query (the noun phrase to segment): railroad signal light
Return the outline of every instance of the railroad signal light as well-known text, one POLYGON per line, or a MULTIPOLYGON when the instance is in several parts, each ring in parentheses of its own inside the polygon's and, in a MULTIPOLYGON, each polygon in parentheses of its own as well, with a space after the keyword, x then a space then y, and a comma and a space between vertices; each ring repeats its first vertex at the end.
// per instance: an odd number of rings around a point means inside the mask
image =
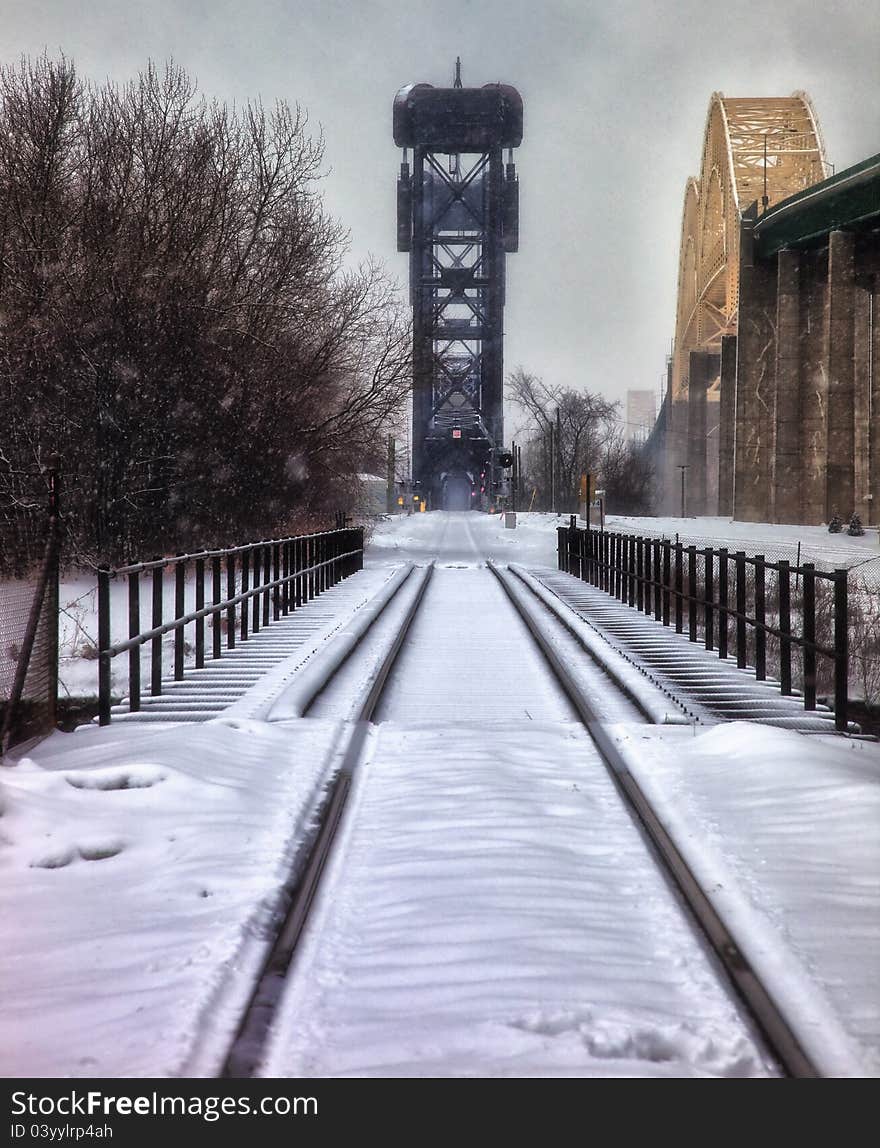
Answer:
POLYGON ((497 461, 500 468, 504 469, 508 469, 513 466, 514 460, 513 453, 507 450, 503 450, 499 452, 497 461))

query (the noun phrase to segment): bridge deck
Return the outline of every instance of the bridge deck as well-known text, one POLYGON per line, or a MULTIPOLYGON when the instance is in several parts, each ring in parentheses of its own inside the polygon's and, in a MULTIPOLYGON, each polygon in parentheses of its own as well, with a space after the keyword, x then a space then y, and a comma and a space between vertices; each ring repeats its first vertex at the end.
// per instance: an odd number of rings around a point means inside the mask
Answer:
POLYGON ((754 667, 738 668, 734 658, 722 658, 654 620, 571 575, 545 568, 530 568, 528 572, 600 635, 609 646, 658 687, 671 696, 696 720, 707 723, 737 720, 745 720, 807 732, 832 733, 834 713, 823 705, 812 711, 804 711, 802 695, 782 696, 778 680, 757 681, 754 667))
MULTIPOLYGON (((745 720, 807 732, 828 733, 833 727, 833 713, 825 705, 805 712, 801 695, 782 696, 777 680, 756 681, 754 668, 739 669, 732 658, 721 659, 714 653, 574 577, 543 566, 526 571, 578 616, 600 641, 592 643, 593 657, 603 660, 602 649, 608 649, 608 662, 623 660, 642 676, 645 696, 661 692, 673 702, 668 709, 681 711, 681 720, 712 724, 722 721, 745 720)), ((291 615, 252 635, 217 661, 209 660, 203 669, 187 669, 184 680, 164 682, 162 695, 143 697, 141 710, 130 713, 127 698, 113 708, 113 721, 142 722, 202 722, 220 714, 290 659, 292 672, 378 591, 386 576, 376 569, 346 580, 291 615)))
POLYGON ((291 669, 297 668, 328 638, 345 624, 355 612, 377 593, 394 567, 381 567, 361 572, 340 582, 294 612, 238 642, 233 650, 225 650, 219 660, 207 658, 204 668, 186 668, 183 681, 163 680, 163 694, 156 696, 143 695, 140 710, 131 713, 128 698, 112 708, 113 722, 201 722, 216 717, 289 659, 293 659, 291 669))

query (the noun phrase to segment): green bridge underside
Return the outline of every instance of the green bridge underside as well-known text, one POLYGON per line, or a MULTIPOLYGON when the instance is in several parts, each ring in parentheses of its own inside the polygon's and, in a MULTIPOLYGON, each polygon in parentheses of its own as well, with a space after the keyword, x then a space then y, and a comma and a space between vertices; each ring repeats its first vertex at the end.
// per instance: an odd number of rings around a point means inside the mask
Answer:
POLYGON ((754 230, 756 254, 761 258, 768 258, 782 249, 809 245, 819 241, 831 231, 872 229, 880 227, 880 154, 877 154, 781 202, 759 218, 754 230))

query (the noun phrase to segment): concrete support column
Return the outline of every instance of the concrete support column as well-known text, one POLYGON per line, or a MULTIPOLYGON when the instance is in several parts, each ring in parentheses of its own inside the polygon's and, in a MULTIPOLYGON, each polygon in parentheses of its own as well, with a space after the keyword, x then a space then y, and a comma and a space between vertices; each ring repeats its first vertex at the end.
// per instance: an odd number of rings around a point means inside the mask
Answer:
POLYGON ((775 353, 776 297, 776 260, 760 261, 754 259, 752 233, 754 217, 745 216, 741 223, 740 298, 737 343, 737 362, 734 479, 734 518, 747 521, 768 521, 770 516, 769 484, 775 432, 775 353))
POLYGON ((852 514, 855 504, 854 459, 855 446, 854 425, 854 327, 853 316, 854 294, 854 237, 850 232, 832 231, 829 236, 827 291, 825 303, 825 363, 828 381, 828 419, 826 501, 826 519, 836 511, 844 520, 852 514))
POLYGON ((871 458, 871 417, 872 411, 871 376, 871 330, 873 297, 871 280, 857 278, 854 296, 854 485, 855 491, 854 508, 864 525, 872 521, 871 458))
POLYGON ((705 515, 707 511, 707 390, 710 382, 718 375, 719 356, 715 353, 692 351, 689 358, 688 423, 687 454, 686 462, 689 468, 686 482, 688 495, 687 500, 688 514, 693 515, 705 515))
POLYGON ((802 522, 813 525, 826 521, 826 495, 828 384, 827 367, 825 361, 825 336, 823 320, 827 290, 827 249, 804 252, 801 257, 801 289, 800 318, 802 359, 801 363, 802 381, 801 444, 802 460, 800 473, 802 522))
POLYGON ((734 434, 735 426, 736 363, 736 335, 722 336, 720 360, 720 388, 719 443, 718 514, 725 517, 733 515, 734 434))
POLYGON ((801 522, 801 418, 800 287, 800 255, 797 251, 783 250, 777 256, 777 298, 775 384, 775 447, 771 485, 771 521, 783 523, 801 522))
POLYGON ((871 498, 870 522, 880 526, 880 269, 873 277, 873 289, 869 296, 868 342, 870 361, 868 385, 870 398, 869 436, 869 483, 871 498))

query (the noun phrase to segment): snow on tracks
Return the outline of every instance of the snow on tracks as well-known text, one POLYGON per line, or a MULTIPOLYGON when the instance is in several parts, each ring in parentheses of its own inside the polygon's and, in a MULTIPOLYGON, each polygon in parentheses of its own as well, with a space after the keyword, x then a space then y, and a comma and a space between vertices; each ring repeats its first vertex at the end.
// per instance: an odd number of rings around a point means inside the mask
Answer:
POLYGON ((308 932, 300 949, 264 1068, 266 1075, 757 1075, 768 1071, 727 993, 632 823, 585 732, 577 726, 538 722, 500 727, 383 724, 377 732, 370 759, 356 775, 350 809, 308 932))

